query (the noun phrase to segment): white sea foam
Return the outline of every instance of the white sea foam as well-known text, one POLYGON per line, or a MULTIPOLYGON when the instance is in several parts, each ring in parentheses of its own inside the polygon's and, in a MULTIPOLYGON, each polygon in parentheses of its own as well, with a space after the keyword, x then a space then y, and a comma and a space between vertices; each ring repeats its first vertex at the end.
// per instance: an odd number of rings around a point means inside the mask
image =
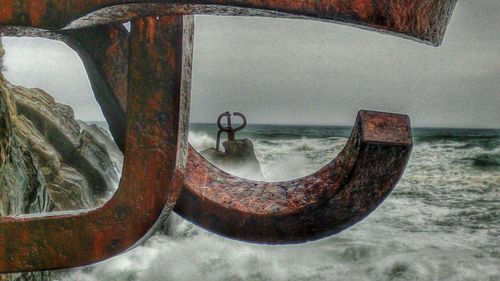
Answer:
MULTIPOLYGON (((500 281, 500 249, 498 245, 500 233, 500 171, 494 167, 479 168, 474 166, 472 160, 485 153, 498 154, 498 147, 493 149, 477 146, 462 149, 468 140, 447 140, 417 142, 414 148, 412 157, 404 176, 395 191, 377 211, 356 226, 336 236, 307 244, 291 246, 268 246, 248 244, 219 237, 198 228, 176 216, 171 224, 169 235, 157 235, 145 245, 105 262, 58 276, 59 280, 79 280, 86 281, 109 280, 328 280, 471 280, 500 281)), ((269 139, 254 137, 254 143, 256 152, 267 180, 289 179, 309 174, 330 161, 343 148, 346 138, 279 138, 269 139)), ((198 149, 214 146, 214 137, 202 132, 190 133, 190 142, 198 149)))

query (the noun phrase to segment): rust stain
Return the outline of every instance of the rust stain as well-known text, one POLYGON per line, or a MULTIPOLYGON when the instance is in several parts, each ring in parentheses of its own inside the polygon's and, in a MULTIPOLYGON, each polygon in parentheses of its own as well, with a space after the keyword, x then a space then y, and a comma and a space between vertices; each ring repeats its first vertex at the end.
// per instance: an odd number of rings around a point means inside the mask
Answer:
POLYGON ((27 4, 27 10, 30 16, 31 22, 32 25, 37 26, 41 25, 43 23, 42 19, 46 13, 46 4, 39 1, 29 1, 27 4))
POLYGON ((0 19, 6 22, 10 22, 14 20, 14 12, 16 11, 14 1, 10 0, 8 0, 6 1, 1 3, 0 6, 0 19))
POLYGON ((374 9, 372 5, 372 0, 354 0, 352 4, 352 8, 355 13, 361 18, 363 19, 367 19, 372 16, 374 9))

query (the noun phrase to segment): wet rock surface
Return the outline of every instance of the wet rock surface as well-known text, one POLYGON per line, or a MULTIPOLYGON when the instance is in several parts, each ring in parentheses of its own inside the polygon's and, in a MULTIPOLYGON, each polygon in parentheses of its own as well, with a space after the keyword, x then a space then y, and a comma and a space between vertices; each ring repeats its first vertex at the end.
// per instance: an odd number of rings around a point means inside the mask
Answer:
POLYGON ((201 151, 200 154, 215 165, 230 173, 240 177, 249 178, 259 180, 263 180, 264 178, 260 165, 255 155, 253 144, 250 140, 245 138, 245 139, 230 140, 223 142, 224 152, 211 148, 201 151))
POLYGON ((51 210, 57 211, 96 207, 104 202, 119 179, 119 169, 113 162, 108 151, 116 148, 111 148, 109 142, 107 146, 104 141, 105 134, 93 126, 86 125, 82 127, 75 119, 71 107, 56 102, 50 95, 39 89, 28 89, 23 87, 6 84, 16 111, 14 133, 19 145, 26 151, 34 155, 44 179, 48 190, 53 200, 54 206, 51 210))
MULTIPOLYGON (((18 114, 24 116, 33 123, 33 127, 41 134, 41 138, 45 140, 54 149, 59 161, 76 169, 85 179, 93 197, 94 201, 106 195, 109 189, 119 177, 119 171, 114 167, 109 155, 108 151, 111 147, 105 145, 103 139, 103 133, 91 126, 87 126, 83 127, 75 120, 72 108, 68 106, 55 102, 52 96, 39 89, 28 89, 23 87, 8 85, 15 100, 18 114)), ((47 147, 44 142, 43 147, 47 147)), ((28 135, 26 139, 30 139, 28 135)))

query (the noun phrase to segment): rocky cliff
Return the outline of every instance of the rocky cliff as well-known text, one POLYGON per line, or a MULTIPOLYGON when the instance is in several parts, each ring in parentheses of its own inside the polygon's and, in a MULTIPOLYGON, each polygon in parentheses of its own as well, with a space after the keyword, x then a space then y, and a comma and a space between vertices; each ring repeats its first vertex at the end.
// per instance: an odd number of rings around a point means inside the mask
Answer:
MULTIPOLYGON (((29 89, 9 84, 0 73, 0 216, 7 215, 93 208, 105 202, 113 192, 120 176, 122 156, 118 149, 107 132, 94 125, 88 125, 75 119, 72 108, 56 102, 50 95, 39 89, 29 89)), ((49 273, 0 274, 0 280, 50 280, 49 273)), ((2 69, 2 57, 4 52, 0 41, 0 69, 2 69)))

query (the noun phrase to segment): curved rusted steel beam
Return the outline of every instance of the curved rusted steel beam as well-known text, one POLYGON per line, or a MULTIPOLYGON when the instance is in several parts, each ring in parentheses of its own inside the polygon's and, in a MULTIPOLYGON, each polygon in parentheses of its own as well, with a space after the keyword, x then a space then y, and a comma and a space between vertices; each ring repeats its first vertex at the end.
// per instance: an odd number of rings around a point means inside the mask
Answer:
POLYGON ((219 130, 223 130, 227 129, 223 127, 222 124, 222 120, 225 116, 227 119, 227 123, 229 128, 230 126, 232 129, 231 122, 231 113, 229 111, 225 111, 227 112, 222 113, 218 116, 216 124, 219 129, 219 130))
POLYGON ((233 115, 236 116, 240 117, 242 120, 242 124, 238 127, 233 129, 235 133, 246 128, 247 124, 247 120, 244 114, 240 112, 234 112, 233 115))
POLYGON ((209 163, 200 155, 191 148, 188 158, 188 165, 185 181, 185 187, 174 210, 183 217, 206 229, 224 236, 252 242, 275 243, 300 243, 330 236, 348 228, 368 215, 385 199, 395 186, 404 171, 411 152, 412 142, 409 119, 404 115, 367 111, 361 111, 346 146, 335 159, 317 172, 299 179, 281 182, 267 182, 247 180, 230 175, 209 163))
POLYGON ((434 45, 439 45, 443 38, 447 23, 457 0, 322 0, 310 1, 276 0, 156 0, 154 4, 147 0, 2 0, 0 8, 0 25, 24 26, 52 30, 59 30, 66 27, 77 28, 97 23, 108 23, 118 21, 128 21, 136 17, 142 17, 150 15, 185 15, 189 14, 246 15, 305 18, 329 21, 334 21, 398 34, 402 36, 434 45))
POLYGON ((112 198, 103 206, 97 209, 63 213, 0 217, 0 272, 13 272, 58 269, 81 266, 100 261, 121 253, 139 244, 150 235, 160 221, 164 220, 176 203, 182 188, 182 180, 186 165, 187 127, 187 112, 186 107, 189 102, 189 97, 181 93, 181 85, 171 82, 181 80, 181 62, 179 53, 182 49, 183 30, 175 28, 182 19, 178 17, 151 17, 133 21, 131 37, 131 50, 129 67, 126 148, 123 175, 118 189, 112 198))

